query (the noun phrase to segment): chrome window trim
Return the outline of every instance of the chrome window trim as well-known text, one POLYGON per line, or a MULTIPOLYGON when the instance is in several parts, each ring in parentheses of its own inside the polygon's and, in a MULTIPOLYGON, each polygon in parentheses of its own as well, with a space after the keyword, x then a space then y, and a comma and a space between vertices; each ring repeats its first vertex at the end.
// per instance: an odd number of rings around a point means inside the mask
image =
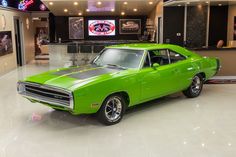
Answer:
POLYGON ((144 50, 140 50, 143 51, 143 54, 139 64, 139 67, 137 68, 138 70, 142 69, 143 66, 146 58, 145 59, 146 55, 146 51, 144 50))
POLYGON ((146 68, 148 68, 152 67, 152 65, 150 57, 149 51, 145 50, 144 53, 144 55, 142 59, 140 69, 139 70, 146 68), (149 67, 144 67, 145 62, 147 57, 148 57, 149 61, 149 67))
POLYGON ((170 50, 168 49, 166 49, 168 58, 169 64, 171 64, 170 54, 170 50))

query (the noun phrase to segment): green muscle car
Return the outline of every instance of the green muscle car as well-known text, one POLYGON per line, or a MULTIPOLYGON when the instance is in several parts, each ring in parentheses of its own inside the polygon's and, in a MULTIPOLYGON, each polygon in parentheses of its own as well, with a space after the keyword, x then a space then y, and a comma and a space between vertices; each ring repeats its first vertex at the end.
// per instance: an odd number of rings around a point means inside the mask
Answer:
POLYGON ((111 125, 120 122, 127 108, 132 106, 158 98, 177 92, 183 91, 184 95, 190 98, 198 97, 202 90, 204 81, 215 75, 218 71, 220 67, 219 59, 214 58, 202 57, 182 47, 168 44, 129 44, 110 46, 106 48, 88 65, 67 68, 63 68, 50 71, 37 75, 29 77, 22 81, 18 81, 18 92, 31 101, 41 103, 57 110, 61 110, 68 111, 75 115, 96 113, 98 117, 99 121, 107 125, 111 125))

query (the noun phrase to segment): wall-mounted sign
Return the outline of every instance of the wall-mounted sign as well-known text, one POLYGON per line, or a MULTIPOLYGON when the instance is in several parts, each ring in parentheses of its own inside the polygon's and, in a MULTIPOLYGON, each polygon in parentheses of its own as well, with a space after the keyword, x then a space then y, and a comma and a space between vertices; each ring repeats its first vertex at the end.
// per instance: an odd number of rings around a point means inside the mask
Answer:
POLYGON ((119 32, 120 30, 120 34, 141 34, 141 20, 139 19, 120 19, 119 25, 120 29, 119 32))
POLYGON ((25 10, 31 5, 34 3, 34 0, 24 0, 20 1, 20 3, 18 5, 18 9, 21 10, 25 10))
POLYGON ((89 20, 88 22, 88 26, 89 36, 114 36, 116 31, 115 28, 116 28, 115 25, 115 20, 89 20))
POLYGON ((8 5, 8 4, 7 0, 2 0, 1 3, 3 7, 7 7, 8 5))
POLYGON ((13 53, 12 42, 12 38, 11 31, 1 31, 0 34, 0 56, 2 56, 8 54, 13 53))
POLYGON ((84 18, 82 17, 70 17, 69 20, 69 39, 84 39, 84 18))

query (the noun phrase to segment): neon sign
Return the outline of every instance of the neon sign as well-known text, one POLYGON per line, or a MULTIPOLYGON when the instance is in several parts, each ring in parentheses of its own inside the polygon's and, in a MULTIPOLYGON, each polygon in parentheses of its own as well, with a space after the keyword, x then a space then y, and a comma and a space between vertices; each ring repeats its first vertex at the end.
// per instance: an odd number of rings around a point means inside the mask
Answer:
POLYGON ((34 3, 34 0, 24 0, 20 1, 20 3, 18 5, 18 9, 21 10, 26 10, 30 5, 34 3))
POLYGON ((89 20, 89 35, 92 36, 114 36, 115 34, 115 20, 89 20))
POLYGON ((8 2, 6 0, 2 0, 1 2, 3 7, 7 7, 8 6, 8 2))
POLYGON ((45 5, 43 4, 41 4, 39 8, 40 8, 41 11, 45 11, 47 9, 45 5))

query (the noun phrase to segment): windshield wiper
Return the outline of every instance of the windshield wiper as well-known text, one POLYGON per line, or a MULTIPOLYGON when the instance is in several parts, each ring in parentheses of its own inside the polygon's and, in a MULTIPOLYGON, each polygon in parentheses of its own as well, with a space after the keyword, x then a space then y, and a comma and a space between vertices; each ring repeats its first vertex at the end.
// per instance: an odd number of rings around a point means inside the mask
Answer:
POLYGON ((129 69, 127 68, 119 65, 113 64, 105 64, 108 66, 116 67, 124 70, 129 69))

